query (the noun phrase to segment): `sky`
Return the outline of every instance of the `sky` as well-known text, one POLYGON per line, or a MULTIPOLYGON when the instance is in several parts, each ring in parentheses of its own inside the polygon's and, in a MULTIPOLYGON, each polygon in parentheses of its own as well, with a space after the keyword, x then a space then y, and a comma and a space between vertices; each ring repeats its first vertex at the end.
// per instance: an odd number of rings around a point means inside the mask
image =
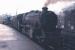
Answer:
MULTIPOLYGON (((2 14, 6 14, 10 15, 8 14, 12 15, 16 15, 16 11, 17 13, 18 14, 28 12, 32 10, 41 10, 41 9, 44 5, 45 4, 45 0, 0 0, 0 15, 2 14)), ((58 2, 54 4, 50 4, 48 7, 50 11, 51 10, 57 12, 57 13, 63 8, 70 5, 72 3, 70 2, 58 2)))

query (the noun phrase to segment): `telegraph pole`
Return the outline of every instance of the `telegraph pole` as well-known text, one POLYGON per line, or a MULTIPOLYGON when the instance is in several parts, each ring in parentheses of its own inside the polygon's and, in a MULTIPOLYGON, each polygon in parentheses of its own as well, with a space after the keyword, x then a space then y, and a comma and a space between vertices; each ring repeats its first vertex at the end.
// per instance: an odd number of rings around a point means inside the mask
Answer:
POLYGON ((18 8, 17 10, 16 8, 16 16, 17 14, 18 8))
POLYGON ((20 25, 18 17, 17 18, 18 13, 18 9, 16 9, 16 13, 17 21, 18 31, 20 28, 19 27, 20 25))

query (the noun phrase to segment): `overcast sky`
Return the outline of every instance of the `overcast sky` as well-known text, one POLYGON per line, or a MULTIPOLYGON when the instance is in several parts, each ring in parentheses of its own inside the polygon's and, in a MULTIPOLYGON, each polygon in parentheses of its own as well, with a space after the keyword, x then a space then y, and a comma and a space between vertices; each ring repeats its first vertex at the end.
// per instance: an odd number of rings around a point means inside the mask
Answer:
MULTIPOLYGON (((32 10, 41 10, 41 9, 44 5, 45 1, 44 3, 45 0, 0 0, 0 15, 3 14, 8 14, 15 15, 17 10, 18 15, 20 13, 22 13, 32 10)), ((71 2, 66 2, 68 3, 63 2, 59 3, 61 2, 57 2, 56 4, 51 5, 51 4, 48 6, 49 10, 52 10, 56 12, 59 12, 62 8, 71 4, 71 2)))

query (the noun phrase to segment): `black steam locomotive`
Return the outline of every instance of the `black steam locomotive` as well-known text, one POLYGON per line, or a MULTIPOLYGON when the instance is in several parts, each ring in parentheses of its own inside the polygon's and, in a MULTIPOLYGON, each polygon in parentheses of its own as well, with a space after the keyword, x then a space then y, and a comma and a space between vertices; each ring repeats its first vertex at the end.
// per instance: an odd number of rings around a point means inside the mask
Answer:
POLYGON ((13 25, 13 27, 14 27, 21 32, 26 35, 30 38, 32 39, 36 42, 42 45, 47 46, 47 47, 51 46, 55 48, 55 47, 58 48, 62 48, 60 46, 60 42, 61 32, 60 34, 61 30, 57 28, 56 29, 57 23, 58 21, 57 16, 54 12, 46 10, 49 9, 47 7, 43 7, 42 9, 43 11, 42 12, 37 10, 38 11, 32 11, 25 13, 17 15, 17 17, 13 18, 12 23, 15 23, 11 25, 13 25), (44 45, 44 44, 45 44, 46 45, 44 45), (57 47, 57 45, 58 45, 58 46, 57 47))

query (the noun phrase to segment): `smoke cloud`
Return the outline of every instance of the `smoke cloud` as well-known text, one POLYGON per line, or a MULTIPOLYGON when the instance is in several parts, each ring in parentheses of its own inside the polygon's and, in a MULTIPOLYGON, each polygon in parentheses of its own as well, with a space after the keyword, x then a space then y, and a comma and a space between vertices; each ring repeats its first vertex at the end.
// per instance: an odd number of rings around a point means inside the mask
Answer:
POLYGON ((43 5, 46 7, 50 4, 52 4, 58 2, 59 1, 60 2, 64 1, 62 2, 74 1, 75 1, 75 0, 46 0, 45 4, 43 5))

